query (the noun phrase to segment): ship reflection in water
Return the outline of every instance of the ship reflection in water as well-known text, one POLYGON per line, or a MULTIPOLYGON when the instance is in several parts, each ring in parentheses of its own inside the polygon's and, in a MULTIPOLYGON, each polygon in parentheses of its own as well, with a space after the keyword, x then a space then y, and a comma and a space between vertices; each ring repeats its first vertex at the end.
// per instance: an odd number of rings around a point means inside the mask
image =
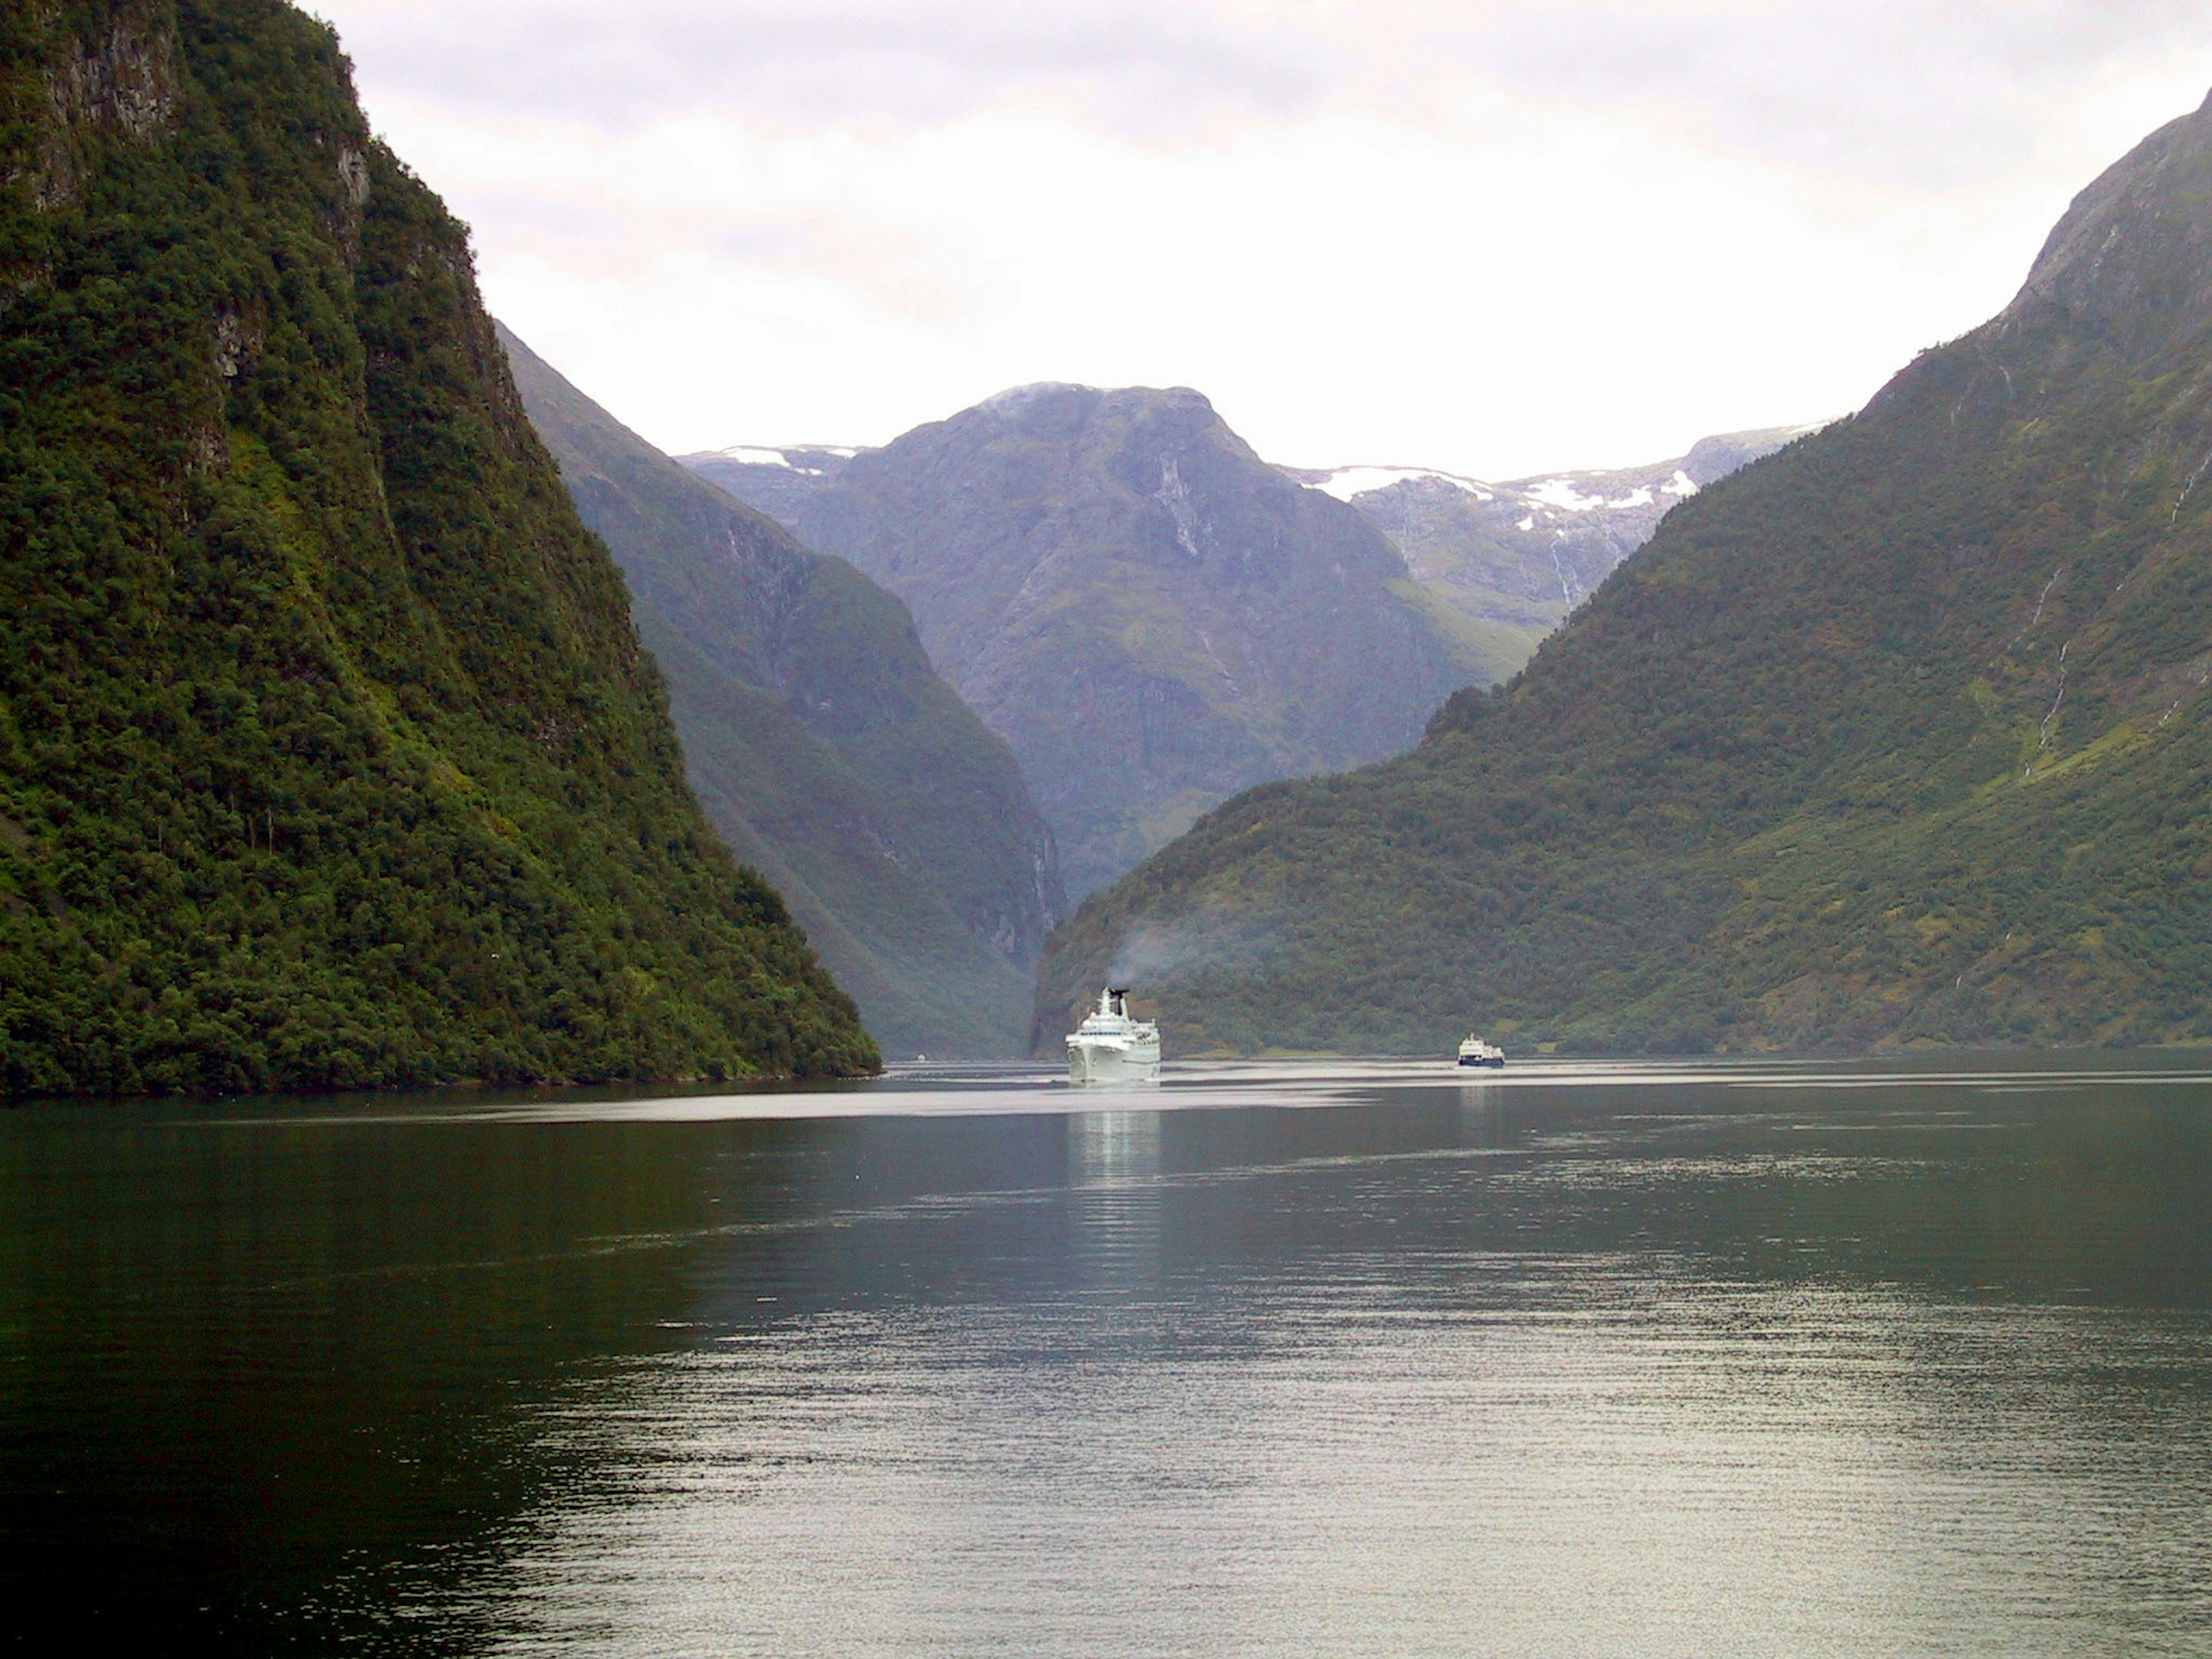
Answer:
POLYGON ((1159 1276, 1163 1196, 1160 1188, 1161 1115, 1157 1110, 1117 1110, 1079 1113, 1067 1119, 1069 1209, 1073 1262, 1098 1285, 1116 1286, 1156 1283, 1159 1276))
POLYGON ((2201 1653, 2212 1593, 2212 1075, 2180 1060, 2067 1067, 2025 1058, 1907 1067, 1516 1064, 1478 1083, 1451 1065, 1186 1066, 1127 1103, 1042 1073, 928 1073, 816 1094, 28 1109, 0 1115, 0 1573, 17 1629, 68 1620, 127 1642, 245 1652, 1143 1656, 2201 1653))

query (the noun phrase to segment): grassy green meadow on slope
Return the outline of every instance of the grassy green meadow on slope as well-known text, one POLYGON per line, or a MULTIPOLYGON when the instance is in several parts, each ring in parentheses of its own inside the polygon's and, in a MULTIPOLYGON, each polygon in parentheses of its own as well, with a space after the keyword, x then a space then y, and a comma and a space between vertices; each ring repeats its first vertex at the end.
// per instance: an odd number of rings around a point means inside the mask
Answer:
POLYGON ((1510 684, 1454 697, 1413 754, 1356 773, 1261 787, 1224 806, 1083 909, 1056 938, 1042 971, 1037 1029, 1046 1034, 1107 973, 1147 987, 1178 1048, 1440 1050, 1477 1023, 1508 1042, 1622 1048, 1847 1048, 1918 1043, 2107 1043, 2212 1041, 2212 106, 2157 132, 2076 199, 2013 305, 1982 329, 1917 359, 1857 416, 1800 441, 1683 503, 1510 684))
POLYGON ((768 884, 731 862, 686 790, 660 678, 633 633, 620 572, 579 520, 523 412, 476 289, 464 228, 367 131, 331 31, 276 0, 78 1, 0 11, 0 1077, 9 1091, 113 1091, 867 1070, 877 1052, 768 884))

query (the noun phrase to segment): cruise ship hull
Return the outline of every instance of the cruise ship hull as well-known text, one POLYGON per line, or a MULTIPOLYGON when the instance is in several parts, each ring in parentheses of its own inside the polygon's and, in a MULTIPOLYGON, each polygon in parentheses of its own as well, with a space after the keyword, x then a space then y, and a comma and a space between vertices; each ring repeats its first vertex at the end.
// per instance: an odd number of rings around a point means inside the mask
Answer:
POLYGON ((1091 1043, 1071 1042, 1067 1047, 1070 1084, 1085 1085, 1157 1081, 1159 1066, 1159 1050, 1157 1043, 1144 1045, 1103 1042, 1091 1043))

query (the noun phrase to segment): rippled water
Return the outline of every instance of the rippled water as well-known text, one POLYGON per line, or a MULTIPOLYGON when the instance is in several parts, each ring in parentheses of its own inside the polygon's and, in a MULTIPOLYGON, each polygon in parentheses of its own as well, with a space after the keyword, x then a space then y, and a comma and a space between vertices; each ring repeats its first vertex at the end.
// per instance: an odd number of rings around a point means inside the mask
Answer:
POLYGON ((236 1651, 834 1655, 2142 1654, 2212 1653, 2212 1075, 2185 1061, 2037 1060, 1904 1067, 1523 1066, 1484 1082, 1415 1065, 1182 1067, 1140 1094, 1086 1097, 1024 1074, 917 1073, 836 1091, 622 1099, 453 1097, 16 1110, 0 1117, 0 1621, 26 1649, 40 1617, 147 1640, 220 1636, 236 1651))

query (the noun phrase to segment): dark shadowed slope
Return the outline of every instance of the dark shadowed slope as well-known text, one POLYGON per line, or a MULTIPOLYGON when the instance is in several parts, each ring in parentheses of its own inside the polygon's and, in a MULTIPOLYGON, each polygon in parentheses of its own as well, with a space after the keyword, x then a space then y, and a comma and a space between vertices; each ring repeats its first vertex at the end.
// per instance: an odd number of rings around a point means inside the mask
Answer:
POLYGON ((1438 625, 1389 542, 1355 512, 1260 462, 1197 392, 1045 386, 1021 388, 850 459, 805 457, 827 486, 793 498, 793 526, 808 544, 848 559, 908 601, 933 660, 1015 754, 1059 842, 1069 892, 1079 895, 1111 879, 1225 796, 1255 781, 1353 764, 1407 747, 1445 694, 1474 678, 1452 629, 1438 625))
POLYGON ((234 1089, 447 1080, 855 1071, 875 1064, 876 1050, 764 882, 733 866, 686 791, 659 678, 633 634, 619 571, 578 519, 526 419, 476 289, 463 228, 368 133, 331 31, 275 0, 125 2, 0 9, 0 1080, 9 1091, 234 1089))
POLYGON ((1413 756, 1351 775, 1256 790, 1219 811, 1079 915, 1048 956, 1040 1008, 1047 1026, 1110 965, 1154 988, 1172 1034, 1190 1044, 1443 1049, 1474 1022, 1528 1040, 1650 1047, 1856 1047, 1878 1043, 2140 1042, 2212 1038, 2212 728, 2203 692, 2212 665, 2212 110, 2162 129, 2076 200, 2015 302, 1984 328, 1917 360, 1858 416, 1798 442, 1685 503, 1509 687, 1454 699, 1413 756))
POLYGON ((639 630, 665 672, 691 781, 714 824, 738 854, 769 875, 888 1054, 1005 1058, 1025 1044, 1036 960, 1044 936, 1063 909, 1053 844, 1011 754, 931 668, 904 606, 842 560, 815 556, 772 520, 722 495, 620 425, 514 338, 502 333, 524 401, 586 522, 605 538, 629 579, 639 630))

